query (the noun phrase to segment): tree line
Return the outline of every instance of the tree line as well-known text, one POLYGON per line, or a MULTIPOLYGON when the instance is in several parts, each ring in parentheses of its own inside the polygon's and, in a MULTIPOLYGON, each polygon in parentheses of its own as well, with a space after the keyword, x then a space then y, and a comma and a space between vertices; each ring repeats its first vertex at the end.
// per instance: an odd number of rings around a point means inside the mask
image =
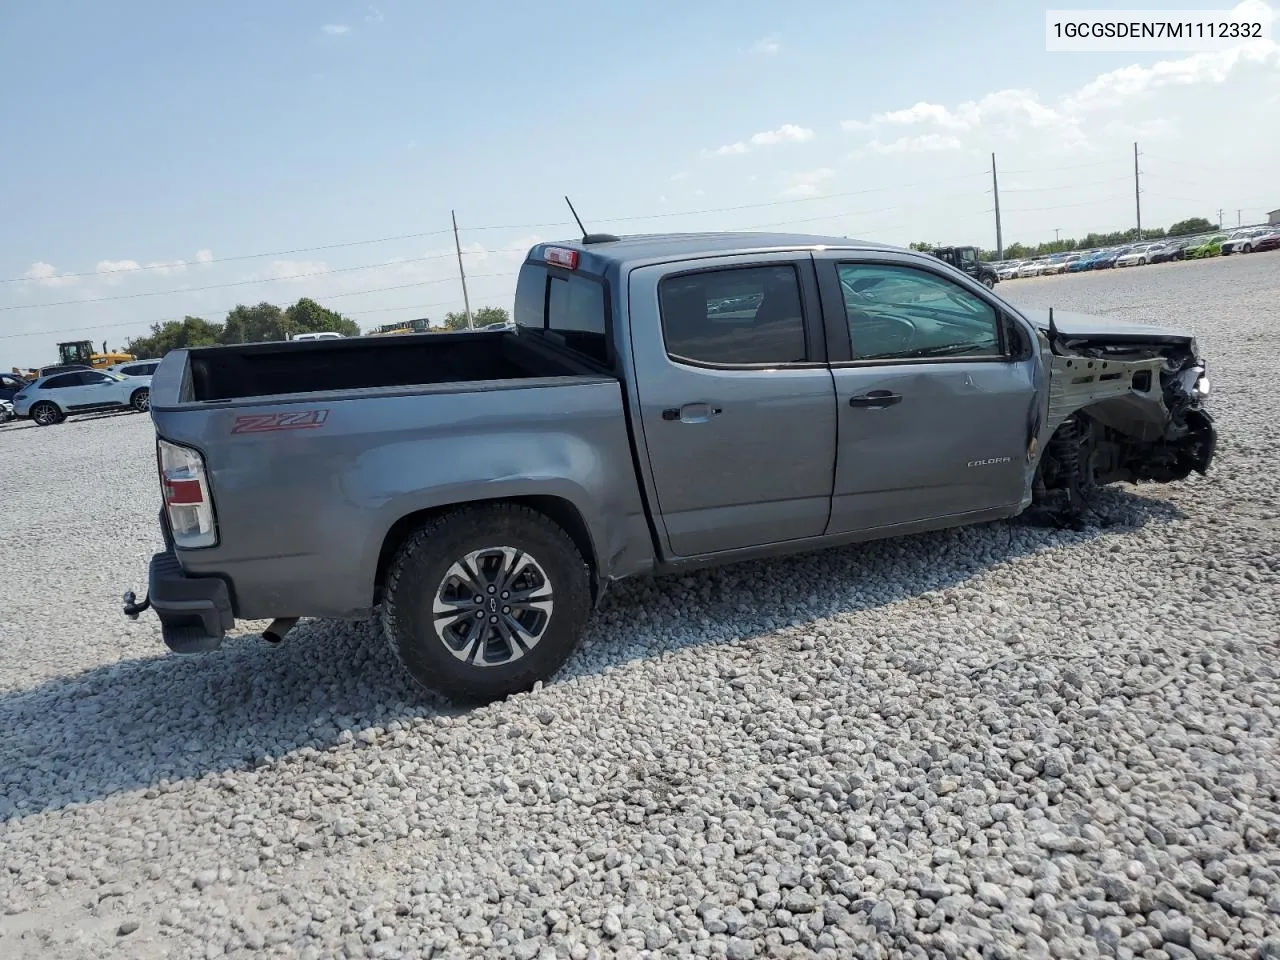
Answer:
MULTIPOLYGON (((1127 230, 1104 233, 1091 232, 1081 239, 1065 238, 1032 245, 1015 242, 1004 246, 1004 257, 1008 261, 1052 254, 1114 246, 1139 241, 1138 229, 1134 227, 1127 230)), ((1220 229, 1217 225, 1202 217, 1194 217, 1174 223, 1168 228, 1143 228, 1141 240, 1150 240, 1193 235, 1220 229)), ((925 242, 912 242, 909 248, 926 252, 942 245, 925 242)), ((979 256, 982 260, 993 261, 998 258, 995 250, 981 250, 979 256)))
MULTIPOLYGON (((174 349, 257 342, 289 340, 294 334, 333 331, 348 337, 362 336, 362 330, 355 321, 308 298, 304 297, 285 308, 264 301, 255 305, 238 305, 228 313, 224 322, 218 322, 195 316, 152 324, 149 334, 128 340, 124 351, 140 358, 158 358, 174 349)), ((509 322, 509 313, 503 308, 485 306, 473 313, 473 326, 480 327, 509 322)), ((467 327, 466 314, 457 312, 447 313, 441 325, 433 325, 425 319, 420 324, 429 331, 459 330, 467 327)))

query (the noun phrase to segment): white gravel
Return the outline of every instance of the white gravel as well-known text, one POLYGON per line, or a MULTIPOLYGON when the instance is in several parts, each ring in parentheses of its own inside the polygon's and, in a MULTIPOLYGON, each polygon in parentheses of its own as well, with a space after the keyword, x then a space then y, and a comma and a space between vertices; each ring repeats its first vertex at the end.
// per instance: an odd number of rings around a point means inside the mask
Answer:
POLYGON ((644 956, 1280 958, 1280 480, 1280 253, 1006 284, 999 289, 1018 302, 1175 321, 1194 328, 1208 354, 1222 441, 1215 471, 1177 486, 1115 490, 1103 504, 1109 526, 1061 533, 1004 523, 619 587, 563 677, 537 692, 464 714, 424 701, 399 672, 372 626, 304 621, 278 650, 246 630, 219 653, 186 660, 163 655, 153 617, 131 624, 118 614, 119 593, 142 586, 158 505, 149 419, 128 414, 45 429, 0 426, 0 954, 5 960, 165 956, 644 956))

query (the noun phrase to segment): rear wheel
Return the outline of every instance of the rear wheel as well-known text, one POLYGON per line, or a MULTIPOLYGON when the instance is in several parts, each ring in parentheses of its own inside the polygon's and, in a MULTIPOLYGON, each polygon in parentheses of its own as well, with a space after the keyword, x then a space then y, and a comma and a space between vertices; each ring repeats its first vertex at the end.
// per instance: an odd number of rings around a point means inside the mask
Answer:
POLYGON ((31 418, 38 426, 46 426, 59 424, 64 418, 61 411, 54 403, 47 401, 42 401, 35 404, 30 411, 31 418))
POLYGON ((149 388, 143 387, 133 392, 130 398, 130 405, 136 412, 145 412, 149 410, 149 388))
POLYGON ((563 529, 538 512, 510 503, 458 509, 430 520, 411 535, 398 550, 387 576, 381 623, 390 648, 417 683, 458 703, 487 702, 530 689, 536 681, 548 679, 563 665, 578 644, 590 611, 590 574, 578 548, 563 529))
POLYGON ((995 280, 989 276, 982 277, 982 282, 987 289, 993 289, 995 285, 995 280))

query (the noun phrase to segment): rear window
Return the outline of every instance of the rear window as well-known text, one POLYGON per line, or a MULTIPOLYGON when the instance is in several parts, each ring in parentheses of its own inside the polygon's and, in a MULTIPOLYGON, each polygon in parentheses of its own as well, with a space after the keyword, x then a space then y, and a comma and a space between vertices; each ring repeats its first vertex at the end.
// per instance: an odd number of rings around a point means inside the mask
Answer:
POLYGON ((535 331, 602 365, 609 365, 607 291, 604 282, 594 276, 556 269, 548 269, 545 265, 529 263, 522 268, 516 291, 514 321, 522 331, 535 331))

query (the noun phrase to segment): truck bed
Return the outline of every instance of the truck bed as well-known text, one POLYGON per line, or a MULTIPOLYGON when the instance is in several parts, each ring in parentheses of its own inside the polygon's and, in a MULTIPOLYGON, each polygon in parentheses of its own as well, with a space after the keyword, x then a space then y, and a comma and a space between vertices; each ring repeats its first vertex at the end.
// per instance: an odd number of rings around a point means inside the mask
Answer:
POLYGON ((590 375, 602 373, 554 352, 534 339, 503 331, 421 334, 303 342, 280 342, 191 349, 189 359, 192 401, 214 401, 314 392, 450 383, 590 375))

